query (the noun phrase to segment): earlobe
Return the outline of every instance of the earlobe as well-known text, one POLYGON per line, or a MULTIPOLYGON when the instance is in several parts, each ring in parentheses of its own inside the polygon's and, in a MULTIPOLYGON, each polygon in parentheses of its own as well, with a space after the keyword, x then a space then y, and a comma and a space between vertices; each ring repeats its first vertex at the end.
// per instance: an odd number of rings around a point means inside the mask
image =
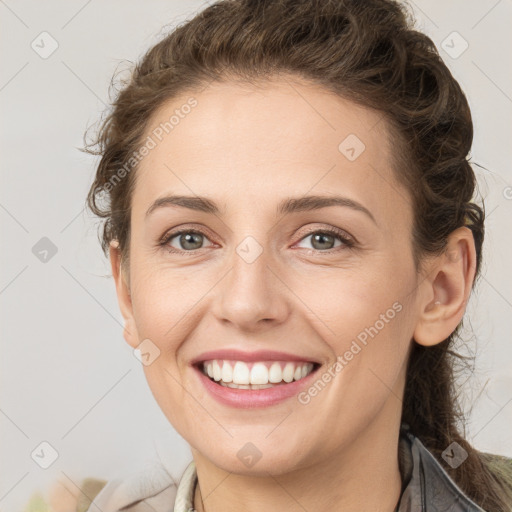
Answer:
POLYGON ((462 320, 475 276, 476 262, 476 254, 474 240, 471 230, 466 227, 460 227, 449 235, 446 249, 443 254, 433 259, 426 277, 420 285, 422 289, 419 316, 414 333, 414 340, 419 344, 426 346, 432 346, 441 342, 450 336, 462 320))
POLYGON ((125 322, 123 334, 126 341, 131 347, 136 348, 139 344, 139 339, 133 314, 132 302, 129 283, 128 284, 122 264, 121 255, 117 240, 110 241, 109 254, 112 272, 115 283, 119 307, 125 322))

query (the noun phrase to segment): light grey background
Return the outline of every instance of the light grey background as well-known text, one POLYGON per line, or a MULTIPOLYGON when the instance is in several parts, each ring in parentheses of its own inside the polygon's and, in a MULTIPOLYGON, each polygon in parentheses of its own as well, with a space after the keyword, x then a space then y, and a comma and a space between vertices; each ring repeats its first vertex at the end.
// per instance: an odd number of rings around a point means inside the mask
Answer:
MULTIPOLYGON (((150 393, 140 364, 122 337, 122 322, 109 269, 96 237, 97 221, 83 212, 84 200, 93 176, 96 159, 79 152, 85 128, 98 120, 107 100, 111 76, 122 60, 135 61, 169 29, 205 6, 205 2, 195 1, 33 1, 0 0, 0 47, 1 163, 0 214, 2 258, 0 276, 1 348, 1 396, 0 424, 2 435, 0 511, 20 511, 34 489, 45 490, 57 477, 76 482, 88 476, 108 479, 161 456, 177 479, 192 456, 188 447, 167 422, 150 393), (46 470, 35 463, 30 454, 45 440, 57 450, 59 458, 46 470), (31 251, 42 237, 49 237, 58 252, 44 264, 31 251), (45 59, 31 47, 32 41, 40 53, 51 49, 51 38, 39 35, 46 30, 59 45, 55 52, 45 59)), ((512 183, 511 162, 512 72, 510 67, 512 0, 417 0, 412 5, 420 28, 431 36, 470 100, 475 124, 475 140, 471 159, 487 169, 476 168, 488 215, 483 274, 468 307, 469 347, 477 349, 476 372, 463 377, 466 410, 472 405, 468 436, 478 449, 512 456, 512 298, 511 245, 512 183), (459 57, 452 58, 464 48, 464 39, 470 45, 459 57)))

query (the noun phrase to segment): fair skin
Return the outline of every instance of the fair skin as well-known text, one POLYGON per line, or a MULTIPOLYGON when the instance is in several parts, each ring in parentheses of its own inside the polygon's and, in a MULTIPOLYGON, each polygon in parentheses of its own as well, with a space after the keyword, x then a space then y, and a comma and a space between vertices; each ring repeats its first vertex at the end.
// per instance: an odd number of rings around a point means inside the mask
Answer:
POLYGON ((214 83, 201 92, 184 94, 162 105, 149 122, 147 135, 193 95, 199 104, 145 157, 137 170, 137 181, 132 200, 129 270, 123 266, 115 243, 111 244, 110 257, 120 307, 125 321, 124 339, 134 348, 147 338, 159 348, 160 356, 143 370, 156 400, 173 427, 190 444, 199 477, 193 506, 200 511, 354 511, 367 510, 393 512, 400 495, 401 481, 398 465, 397 446, 407 358, 412 341, 431 346, 445 339, 462 319, 474 276, 475 252, 470 229, 461 227, 450 236, 447 254, 427 259, 420 272, 415 270, 411 241, 413 212, 408 191, 394 177, 392 166, 393 143, 382 116, 307 83, 281 79, 258 88, 232 83, 214 83), (306 406, 294 398, 265 408, 244 410, 217 403, 206 391, 188 362, 205 351, 227 348, 280 350, 322 361, 319 376, 349 349, 352 341, 398 301, 402 308, 306 406), (343 195, 365 207, 374 216, 348 206, 332 206, 277 215, 276 206, 287 197, 343 195), (145 219, 146 211, 156 199, 170 194, 207 197, 219 207, 217 215, 172 205, 156 209, 145 219), (178 235, 161 248, 157 240, 175 227, 203 230, 196 250, 182 246, 178 235), (262 254, 249 265, 235 250, 246 236, 252 236, 262 248, 262 254), (356 134, 367 148, 352 162, 337 147, 350 134, 356 134), (355 240, 350 247, 334 236, 320 245, 310 234, 332 227, 341 229, 355 240), (263 454, 256 464, 248 468, 236 454, 249 441, 263 454))

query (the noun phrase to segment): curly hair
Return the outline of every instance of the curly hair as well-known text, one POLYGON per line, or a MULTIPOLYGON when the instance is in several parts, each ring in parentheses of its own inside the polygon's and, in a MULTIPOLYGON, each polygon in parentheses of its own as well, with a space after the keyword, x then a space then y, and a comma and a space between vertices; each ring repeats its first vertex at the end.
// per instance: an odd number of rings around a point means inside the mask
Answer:
MULTIPOLYGON (((111 241, 117 241, 123 261, 128 267, 131 199, 136 177, 137 159, 133 157, 141 146, 152 114, 165 102, 184 92, 198 89, 213 81, 239 80, 254 83, 287 74, 309 81, 352 101, 373 109, 384 119, 396 142, 394 172, 410 193, 414 207, 413 248, 417 269, 426 254, 440 254, 445 250, 448 236, 457 228, 467 225, 473 233, 477 256, 476 277, 479 273, 484 235, 484 208, 474 202, 476 179, 468 158, 473 136, 471 113, 464 93, 440 57, 432 40, 414 28, 412 16, 404 5, 392 0, 219 0, 176 28, 145 53, 118 94, 93 143, 86 146, 85 152, 101 156, 94 181, 87 196, 87 206, 104 221, 100 238, 105 255, 111 241)), ((455 368, 464 358, 454 351, 452 346, 462 324, 447 339, 430 348, 414 343, 409 357, 401 417, 470 498, 486 510, 508 510, 512 492, 498 472, 488 464, 485 455, 472 447, 460 431, 464 419, 455 391, 455 368), (466 461, 454 470, 445 464, 441 454, 455 440, 469 453, 466 461)))

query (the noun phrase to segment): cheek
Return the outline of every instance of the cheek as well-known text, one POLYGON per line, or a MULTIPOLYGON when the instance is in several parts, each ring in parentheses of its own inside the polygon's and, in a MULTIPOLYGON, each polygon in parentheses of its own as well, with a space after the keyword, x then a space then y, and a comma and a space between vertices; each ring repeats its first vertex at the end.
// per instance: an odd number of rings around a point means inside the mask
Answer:
MULTIPOLYGON (((379 293, 374 289, 368 291, 368 295, 350 294, 347 290, 347 294, 334 300, 330 301, 324 296, 323 300, 331 304, 325 314, 324 318, 334 334, 333 341, 333 347, 339 353, 348 349, 351 342, 356 340, 363 347, 369 346, 372 339, 379 339, 378 350, 385 350, 388 344, 394 345, 399 342, 401 337, 408 336, 402 327, 408 323, 403 321, 407 315, 404 309, 403 294, 396 294, 383 290, 379 293)), ((359 293, 365 291, 358 288, 359 293)))
POLYGON ((328 346, 332 362, 318 378, 326 384, 317 382, 313 387, 322 391, 309 390, 301 403, 306 403, 312 416, 324 417, 324 423, 329 426, 336 438, 343 438, 370 423, 381 408, 390 400, 401 406, 402 383, 412 334, 412 305, 404 299, 406 292, 392 288, 392 282, 386 287, 364 286, 360 280, 357 287, 351 288, 345 280, 345 293, 339 293, 335 282, 325 286, 322 294, 315 294, 316 299, 324 305, 319 315, 322 321, 316 321, 318 333, 328 346), (341 417, 345 418, 342 423, 337 420, 341 417))
POLYGON ((400 332, 403 323, 398 321, 405 317, 404 303, 409 303, 415 280, 413 270, 404 265, 399 268, 392 262, 387 261, 350 268, 331 269, 327 272, 310 272, 293 281, 291 286, 299 297, 303 298, 322 334, 322 338, 329 342, 334 349, 343 350, 348 342, 359 335, 361 342, 376 331, 396 335, 400 332))
POLYGON ((414 273, 412 266, 409 270, 404 265, 401 271, 393 265, 366 266, 364 273, 361 269, 351 271, 341 270, 331 276, 303 281, 298 295, 307 297, 307 305, 315 315, 314 321, 319 339, 323 339, 328 346, 333 364, 337 361, 338 365, 333 373, 337 376, 331 380, 337 396, 343 396, 345 403, 355 407, 363 401, 367 404, 381 400, 397 385, 397 380, 406 362, 414 327, 413 303, 414 273))
POLYGON ((143 366, 146 379, 154 397, 170 422, 181 430, 180 426, 188 417, 185 406, 188 402, 186 382, 191 377, 184 372, 192 371, 179 361, 180 349, 199 322, 197 303, 201 304, 201 297, 211 288, 199 280, 188 277, 181 277, 179 272, 154 268, 149 272, 141 273, 137 280, 137 289, 132 300, 135 321, 141 340, 149 339, 156 347, 158 355, 151 364, 143 366))
POLYGON ((199 279, 196 272, 186 269, 161 269, 156 266, 151 271, 142 273, 137 277, 135 291, 132 298, 134 315, 140 337, 152 339, 162 351, 168 352, 176 348, 172 346, 174 340, 179 343, 180 335, 186 333, 197 319, 197 311, 201 309, 199 305, 211 289, 214 281, 212 276, 211 283, 204 272, 199 279))

